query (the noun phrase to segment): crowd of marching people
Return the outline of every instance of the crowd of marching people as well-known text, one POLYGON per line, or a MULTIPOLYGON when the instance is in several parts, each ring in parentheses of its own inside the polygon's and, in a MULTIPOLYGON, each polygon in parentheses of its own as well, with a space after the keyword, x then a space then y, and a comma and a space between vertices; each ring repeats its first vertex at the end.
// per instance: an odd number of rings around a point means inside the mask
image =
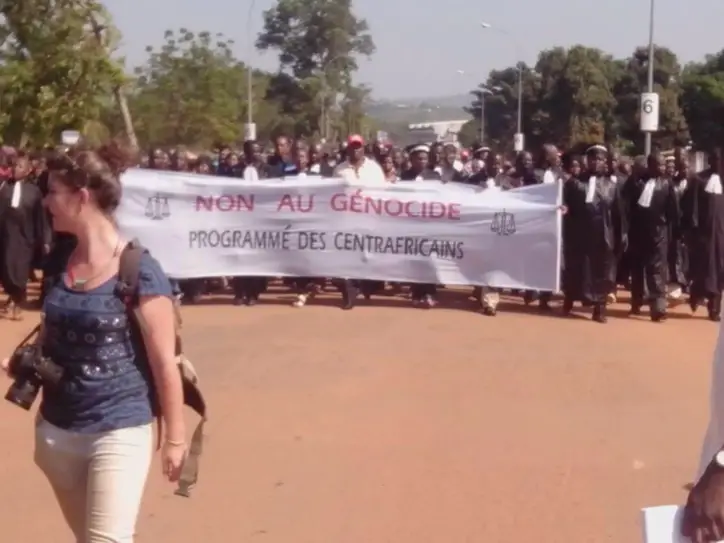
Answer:
MULTIPOLYGON (((638 315, 646 305, 653 321, 664 321, 672 300, 682 302, 686 296, 693 312, 705 304, 710 320, 720 321, 724 272, 724 201, 718 153, 710 154, 710 167, 703 172, 690 172, 687 151, 678 148, 665 160, 659 153, 629 160, 598 144, 579 155, 561 152, 552 145, 545 146, 537 157, 529 152, 519 152, 511 163, 482 145, 469 151, 452 144, 415 145, 402 149, 383 144, 369 144, 354 134, 335 152, 325 151, 324 146, 282 136, 275 139, 272 151, 255 141, 246 141, 240 154, 227 147, 209 155, 194 156, 179 150, 169 151, 154 149, 141 160, 140 167, 242 178, 252 182, 259 179, 310 175, 342 178, 377 186, 397 182, 432 181, 471 184, 483 190, 507 190, 538 183, 562 183, 563 203, 563 264, 561 272, 564 314, 572 313, 576 302, 592 309, 594 321, 606 322, 606 306, 616 300, 617 287, 631 289, 631 314, 638 315)), ((59 273, 52 254, 66 252, 73 240, 53 232, 42 202, 48 191, 43 157, 3 148, 0 157, 0 282, 9 298, 2 310, 17 319, 26 300, 27 282, 39 268, 47 279, 59 273)), ((291 304, 300 308, 331 284, 341 292, 343 309, 352 309, 360 295, 368 300, 375 295, 408 291, 413 304, 422 307, 435 307, 440 284, 398 285, 361 278, 296 278, 283 280, 295 297, 291 304)), ((186 303, 195 303, 208 292, 231 287, 236 305, 256 305, 272 278, 244 276, 218 280, 189 279, 178 282, 186 303)), ((495 285, 475 286, 472 297, 486 315, 496 315, 500 294, 495 285)), ((527 304, 537 303, 543 312, 551 309, 552 292, 519 292, 527 304)))
MULTIPOLYGON (((507 190, 538 183, 561 183, 563 196, 563 265, 561 271, 564 315, 572 312, 576 303, 591 308, 595 322, 607 322, 606 306, 615 301, 618 287, 631 289, 631 313, 638 316, 647 305, 652 321, 665 321, 669 304, 687 299, 693 312, 705 304, 711 321, 721 320, 721 293, 724 286, 724 201, 718 153, 711 154, 709 168, 701 172, 690 172, 687 150, 677 149, 666 159, 658 153, 629 159, 601 145, 594 145, 580 154, 559 151, 555 146, 546 145, 537 156, 529 152, 518 153, 512 161, 482 145, 466 151, 453 144, 419 144, 400 149, 384 143, 366 143, 360 136, 354 135, 332 152, 324 146, 282 136, 275 139, 273 150, 255 141, 246 141, 240 154, 227 147, 211 155, 193 156, 177 151, 151 150, 143 167, 242 178, 249 181, 290 176, 340 177, 375 186, 398 182, 431 181, 471 184, 483 190, 507 190)), ((421 307, 435 307, 439 285, 426 284, 399 285, 361 279, 321 278, 295 278, 284 282, 296 295, 293 305, 301 308, 330 282, 342 293, 342 308, 352 309, 359 294, 368 299, 384 292, 400 292, 408 287, 412 303, 421 307)), ((255 305, 266 290, 270 278, 258 277, 229 278, 236 305, 255 305)), ((473 296, 486 315, 496 315, 500 297, 494 285, 474 287, 473 296)), ((211 289, 220 287, 215 281, 194 279, 180 282, 187 303, 193 303, 211 289)), ((527 304, 537 303, 542 311, 551 311, 552 292, 519 292, 527 304)))

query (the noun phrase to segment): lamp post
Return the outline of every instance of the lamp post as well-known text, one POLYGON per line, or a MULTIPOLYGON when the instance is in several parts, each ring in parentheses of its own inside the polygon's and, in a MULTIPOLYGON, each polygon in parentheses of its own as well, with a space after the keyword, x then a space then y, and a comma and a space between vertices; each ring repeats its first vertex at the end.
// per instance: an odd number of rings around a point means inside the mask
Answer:
POLYGON ((523 86, 522 57, 521 50, 517 41, 511 33, 504 29, 496 27, 486 22, 479 23, 483 29, 487 29, 496 30, 507 37, 512 41, 515 48, 516 58, 516 66, 518 71, 517 90, 517 131, 514 140, 514 149, 518 152, 523 151, 524 147, 524 142, 522 122, 523 100, 523 86))
MULTIPOLYGON (((498 86, 493 86, 479 85, 477 90, 475 91, 480 93, 480 106, 481 110, 480 115, 480 129, 479 136, 481 145, 484 145, 485 141, 485 95, 491 95, 495 92, 499 92, 503 89, 498 86)), ((463 70, 457 70, 458 75, 469 75, 463 70)))
POLYGON ((659 116, 659 98, 658 94, 654 92, 654 74, 655 52, 654 39, 655 17, 655 0, 650 0, 649 29, 648 54, 647 79, 647 92, 641 94, 640 115, 640 129, 644 131, 645 137, 644 148, 646 157, 652 152, 652 133, 658 130, 659 116))
POLYGON ((247 47, 247 122, 245 128, 245 140, 256 140, 256 126, 254 122, 253 111, 253 73, 251 60, 253 48, 252 23, 255 4, 255 0, 251 0, 251 3, 248 12, 246 29, 248 42, 247 47))

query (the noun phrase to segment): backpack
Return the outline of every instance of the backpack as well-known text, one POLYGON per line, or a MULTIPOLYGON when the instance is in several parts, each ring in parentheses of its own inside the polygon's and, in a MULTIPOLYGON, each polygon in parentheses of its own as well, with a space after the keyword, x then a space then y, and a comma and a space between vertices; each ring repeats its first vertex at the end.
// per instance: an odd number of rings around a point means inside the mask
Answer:
MULTIPOLYGON (((199 467, 199 458, 202 452, 204 427, 207 420, 206 402, 200 388, 197 374, 193 366, 183 353, 180 331, 182 323, 178 299, 174 299, 174 312, 176 323, 176 341, 175 352, 182 381, 184 403, 196 412, 201 418, 192 435, 186 458, 183 465, 175 494, 184 497, 190 497, 190 492, 197 482, 199 467)), ((140 264, 142 256, 149 252, 135 239, 128 243, 120 254, 119 281, 116 287, 116 294, 127 304, 131 325, 139 336, 144 324, 137 309, 138 289, 140 274, 140 264)), ((162 422, 158 400, 154 395, 154 412, 157 416, 159 444, 161 440, 162 422)))

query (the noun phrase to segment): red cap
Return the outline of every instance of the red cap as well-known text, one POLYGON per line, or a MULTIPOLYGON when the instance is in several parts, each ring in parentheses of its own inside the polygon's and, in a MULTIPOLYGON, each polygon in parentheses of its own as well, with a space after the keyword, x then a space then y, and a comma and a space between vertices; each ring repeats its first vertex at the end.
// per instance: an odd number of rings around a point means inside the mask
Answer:
POLYGON ((353 134, 347 137, 347 144, 350 145, 355 144, 359 145, 363 145, 365 144, 364 140, 361 135, 357 134, 353 134))

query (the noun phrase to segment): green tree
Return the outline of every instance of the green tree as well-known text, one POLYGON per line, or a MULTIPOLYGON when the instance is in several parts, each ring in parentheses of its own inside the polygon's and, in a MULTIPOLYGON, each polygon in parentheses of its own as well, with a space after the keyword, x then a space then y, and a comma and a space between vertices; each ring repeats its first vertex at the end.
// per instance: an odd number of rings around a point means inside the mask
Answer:
POLYGON ((109 56, 109 43, 99 40, 94 31, 94 23, 112 28, 110 19, 100 3, 90 0, 25 0, 21 2, 10 0, 0 0, 0 13, 4 14, 0 26, 0 130, 4 141, 11 144, 40 146, 57 143, 61 131, 65 129, 82 129, 89 120, 97 119, 101 115, 102 103, 124 79, 122 70, 109 56))
POLYGON ((611 81, 614 59, 598 49, 577 45, 569 49, 557 48, 541 53, 536 66, 540 90, 537 107, 532 116, 529 129, 531 136, 537 143, 556 142, 560 145, 570 147, 582 142, 602 142, 608 140, 607 125, 612 116, 615 103, 611 81))
POLYGON ((358 69, 358 57, 370 57, 375 49, 366 21, 357 17, 353 12, 351 0, 279 0, 275 6, 264 12, 264 27, 257 40, 257 48, 261 50, 273 50, 278 52, 281 72, 277 77, 279 81, 271 86, 266 98, 283 103, 282 115, 298 119, 294 127, 297 134, 325 133, 324 120, 328 112, 335 107, 339 96, 352 92, 353 73, 358 69), (295 80, 297 89, 291 89, 295 80))
MULTIPOLYGON (((544 143, 553 143, 567 148, 603 141, 628 152, 639 152, 643 146, 643 136, 639 129, 638 115, 641 89, 646 88, 647 50, 640 48, 628 59, 616 59, 598 49, 577 45, 567 49, 559 47, 541 52, 534 68, 523 70, 523 125, 527 148, 535 149, 544 143)), ((660 96, 661 129, 653 137, 658 148, 669 148, 689 141, 688 124, 696 123, 695 139, 706 138, 717 132, 717 122, 707 115, 718 102, 718 84, 724 77, 724 71, 712 57, 706 65, 695 65, 682 75, 676 56, 667 48, 656 48, 655 87, 660 96)), ((483 88, 496 89, 485 99, 485 122, 488 139, 502 149, 509 149, 516 128, 517 106, 517 69, 513 67, 491 73, 483 88)), ((474 98, 468 111, 475 119, 463 128, 462 138, 470 141, 479 131, 480 92, 479 88, 472 91, 474 98)))
MULTIPOLYGON (((653 134, 653 141, 655 146, 662 149, 670 149, 676 145, 689 143, 689 135, 687 122, 679 102, 681 94, 681 68, 675 53, 665 47, 656 47, 654 59, 654 90, 659 94, 660 108, 660 116, 659 131, 653 134)), ((617 100, 616 115, 616 125, 619 136, 624 141, 631 143, 630 147, 633 152, 642 152, 644 137, 639 128, 640 95, 647 87, 648 57, 648 47, 638 47, 630 58, 621 61, 622 67, 613 89, 617 100)))
MULTIPOLYGON (((157 145, 185 145, 207 147, 217 142, 239 142, 243 137, 243 124, 246 112, 246 67, 234 57, 232 50, 233 42, 222 35, 203 32, 196 34, 186 29, 181 29, 177 32, 169 31, 165 32, 165 42, 158 50, 148 47, 149 58, 146 64, 136 69, 136 83, 130 102, 136 118, 136 128, 142 142, 157 145)), ((275 112, 272 104, 259 99, 254 105, 255 116, 262 132, 268 129, 275 112)), ((256 74, 254 85, 255 96, 263 96, 269 80, 261 74, 256 74)))
MULTIPOLYGON (((531 144, 527 121, 538 107, 539 79, 534 71, 526 65, 521 63, 518 67, 513 67, 491 72, 486 82, 477 89, 470 92, 475 97, 467 110, 475 119, 479 119, 481 107, 480 97, 481 89, 485 89, 484 108, 486 143, 502 150, 511 150, 513 146, 513 138, 517 128, 518 106, 518 87, 519 69, 521 69, 523 89, 523 107, 522 112, 523 126, 527 147, 531 144)), ((479 120, 474 121, 462 129, 465 134, 480 133, 480 127, 479 120)), ((474 141, 479 141, 479 137, 475 137, 474 141)))
POLYGON ((724 50, 714 55, 707 56, 704 62, 690 65, 685 68, 682 75, 682 90, 681 103, 693 140, 699 148, 708 149, 724 146, 724 50))

